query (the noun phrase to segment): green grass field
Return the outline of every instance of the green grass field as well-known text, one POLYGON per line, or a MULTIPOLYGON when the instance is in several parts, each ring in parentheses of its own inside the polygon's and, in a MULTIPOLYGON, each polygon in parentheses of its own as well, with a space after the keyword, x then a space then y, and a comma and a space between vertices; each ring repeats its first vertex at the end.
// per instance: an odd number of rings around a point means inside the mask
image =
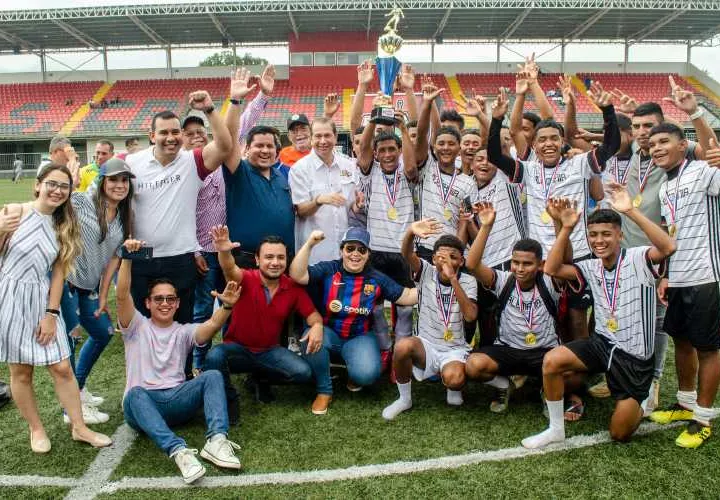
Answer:
MULTIPOLYGON (((152 489, 122 489, 111 492, 96 491, 99 498, 158 499, 172 496, 175 500, 203 498, 424 498, 435 497, 460 498, 716 498, 720 497, 720 439, 713 437, 699 450, 682 450, 673 443, 680 429, 668 429, 638 437, 628 444, 606 443, 540 455, 484 462, 473 465, 408 474, 300 484, 267 484, 210 488, 162 489, 158 483, 177 476, 176 466, 145 437, 138 437, 113 469, 106 470, 110 483, 137 478, 155 478, 148 483, 152 489)), ((341 374, 329 414, 319 418, 308 411, 314 394, 311 387, 277 387, 277 401, 267 405, 254 402, 243 392, 240 425, 230 429, 230 438, 242 445, 243 473, 232 474, 208 465, 207 482, 266 473, 303 472, 428 459, 518 447, 523 437, 546 428, 536 382, 530 382, 513 396, 509 412, 498 416, 487 410, 492 393, 484 386, 470 383, 465 392, 465 406, 453 409, 444 404, 445 389, 438 383, 413 384, 414 409, 389 423, 380 418, 381 409, 395 399, 397 391, 385 378, 377 387, 356 394, 346 391, 341 374)), ((46 371, 38 368, 35 383, 39 407, 54 448, 43 457, 30 452, 27 427, 12 404, 0 411, 0 485, 9 484, 9 476, 46 476, 81 479, 99 452, 71 440, 46 371)), ((111 435, 123 422, 120 403, 125 381, 123 341, 116 335, 92 372, 87 387, 107 399, 102 408, 112 416, 108 423, 93 427, 111 435)), ((568 436, 592 435, 605 430, 612 410, 612 401, 587 399, 587 417, 566 427, 568 436)), ((0 498, 61 498, 72 490, 67 486, 53 486, 31 479, 17 487, 0 487, 0 498)), ((204 425, 201 416, 176 431, 193 447, 201 448, 204 442, 204 425)), ((27 200, 31 182, 15 186, 6 181, 0 183, 0 198, 3 202, 27 200)), ((672 402, 676 386, 671 350, 662 387, 662 402, 672 402)), ((7 367, 0 365, 0 379, 8 381, 7 367)), ((233 378, 242 387, 242 377, 233 378)))

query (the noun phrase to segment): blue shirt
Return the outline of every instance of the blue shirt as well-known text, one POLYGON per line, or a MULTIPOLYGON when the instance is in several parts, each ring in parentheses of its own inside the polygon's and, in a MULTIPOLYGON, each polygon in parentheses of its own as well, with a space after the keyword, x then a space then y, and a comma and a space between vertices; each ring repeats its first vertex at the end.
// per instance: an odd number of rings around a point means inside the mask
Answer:
POLYGON ((280 162, 278 162, 272 167, 275 169, 284 176, 284 177, 287 181, 289 179, 289 175, 290 167, 280 162))
POLYGON ((321 262, 308 268, 309 278, 308 286, 315 290, 312 296, 322 301, 315 305, 323 316, 324 324, 344 338, 368 334, 374 306, 386 299, 396 303, 405 289, 381 272, 369 267, 357 275, 344 270, 341 260, 321 262))
POLYGON ((276 169, 270 168, 270 175, 267 179, 259 170, 251 166, 247 160, 242 160, 234 174, 224 164, 222 168, 226 189, 226 200, 227 222, 231 240, 241 244, 241 250, 248 252, 255 252, 261 240, 270 235, 277 235, 285 242, 289 254, 294 254, 294 226, 295 216, 288 182, 276 169))

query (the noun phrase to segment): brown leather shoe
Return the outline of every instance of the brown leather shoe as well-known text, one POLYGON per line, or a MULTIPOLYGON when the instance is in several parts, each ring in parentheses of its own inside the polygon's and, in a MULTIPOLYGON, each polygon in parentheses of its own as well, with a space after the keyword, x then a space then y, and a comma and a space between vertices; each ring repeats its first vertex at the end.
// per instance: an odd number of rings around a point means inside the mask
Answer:
POLYGON ((329 405, 332 400, 332 396, 328 394, 318 394, 315 399, 312 405, 311 410, 313 414, 318 415, 324 415, 327 413, 329 405))

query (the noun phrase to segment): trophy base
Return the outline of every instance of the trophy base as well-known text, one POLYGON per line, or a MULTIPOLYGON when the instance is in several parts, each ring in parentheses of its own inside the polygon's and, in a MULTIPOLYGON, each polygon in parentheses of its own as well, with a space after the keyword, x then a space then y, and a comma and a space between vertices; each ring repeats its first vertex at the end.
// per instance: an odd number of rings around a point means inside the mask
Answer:
POLYGON ((377 124, 392 125, 392 126, 396 125, 395 112, 394 107, 383 106, 379 106, 372 109, 370 118, 369 122, 377 124))

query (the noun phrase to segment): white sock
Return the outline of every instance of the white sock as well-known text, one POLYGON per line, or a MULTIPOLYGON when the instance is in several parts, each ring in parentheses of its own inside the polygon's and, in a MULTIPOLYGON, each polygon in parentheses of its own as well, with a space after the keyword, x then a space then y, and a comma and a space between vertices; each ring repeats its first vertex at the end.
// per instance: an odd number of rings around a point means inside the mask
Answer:
POLYGON ((454 406, 460 406, 464 403, 462 391, 458 391, 447 389, 446 394, 446 398, 447 404, 454 406))
POLYGON ((712 408, 706 408, 696 405, 693 412, 693 420, 694 420, 705 426, 710 426, 710 421, 713 417, 714 412, 712 408))
POLYGON ((494 378, 484 383, 492 387, 503 390, 508 389, 510 381, 507 377, 503 376, 495 376, 494 378))
POLYGON ((697 405, 697 391, 683 391, 677 390, 676 396, 678 403, 685 408, 689 410, 693 410, 697 405))
POLYGON ((212 436, 208 439, 208 442, 214 442, 214 441, 226 438, 225 434, 219 433, 212 436))
POLYGON ((562 399, 558 401, 546 401, 548 409, 550 422, 549 428, 542 432, 524 439, 521 443, 523 447, 531 449, 542 448, 554 442, 560 442, 565 439, 564 422, 564 402, 562 399))
POLYGON ((399 393, 401 399, 407 402, 412 403, 411 386, 412 381, 411 380, 406 383, 396 383, 399 393))
POLYGON ((411 382, 403 384, 397 383, 400 396, 397 400, 385 408, 382 412, 382 417, 387 420, 392 420, 404 411, 408 410, 412 407, 411 390, 411 382))

